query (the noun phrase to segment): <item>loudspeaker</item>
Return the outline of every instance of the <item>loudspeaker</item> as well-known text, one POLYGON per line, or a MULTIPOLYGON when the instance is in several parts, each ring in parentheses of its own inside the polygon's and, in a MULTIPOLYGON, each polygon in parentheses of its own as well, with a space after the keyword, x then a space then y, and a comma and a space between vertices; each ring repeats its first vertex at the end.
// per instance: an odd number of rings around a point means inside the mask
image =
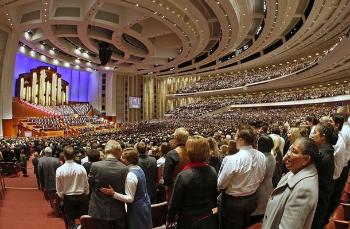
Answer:
POLYGON ((99 45, 99 58, 102 66, 107 64, 111 58, 112 52, 112 48, 111 48, 109 43, 105 42, 101 42, 99 45))

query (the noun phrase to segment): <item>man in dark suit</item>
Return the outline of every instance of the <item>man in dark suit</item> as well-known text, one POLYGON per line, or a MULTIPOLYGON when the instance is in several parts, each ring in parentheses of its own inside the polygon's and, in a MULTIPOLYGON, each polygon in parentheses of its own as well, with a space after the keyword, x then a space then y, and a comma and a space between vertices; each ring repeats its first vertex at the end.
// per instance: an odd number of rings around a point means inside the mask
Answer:
POLYGON ((57 158, 52 157, 52 150, 49 146, 44 149, 44 156, 38 159, 38 170, 40 181, 41 186, 44 190, 48 196, 49 200, 53 200, 55 196, 56 190, 56 171, 57 169, 60 165, 59 159, 57 158))
POLYGON ((155 158, 153 157, 148 156, 146 152, 147 151, 145 142, 139 142, 137 145, 137 150, 139 154, 139 159, 138 164, 142 169, 145 175, 146 179, 147 191, 150 198, 152 204, 156 203, 156 192, 157 172, 157 162, 155 158))
POLYGON ((34 173, 36 177, 37 184, 39 191, 41 188, 39 175, 38 168, 39 155, 36 151, 33 155, 34 156, 32 160, 33 167, 34 169, 34 173))
POLYGON ((121 158, 122 149, 119 143, 113 140, 109 140, 106 145, 104 150, 106 158, 105 160, 93 163, 88 176, 89 184, 91 187, 91 198, 89 206, 89 215, 99 220, 100 225, 105 225, 108 221, 108 228, 104 227, 102 228, 121 229, 125 229, 125 219, 126 215, 125 208, 125 204, 106 195, 99 191, 100 188, 107 187, 112 187, 117 193, 125 193, 125 182, 128 172, 128 168, 118 160, 121 158))

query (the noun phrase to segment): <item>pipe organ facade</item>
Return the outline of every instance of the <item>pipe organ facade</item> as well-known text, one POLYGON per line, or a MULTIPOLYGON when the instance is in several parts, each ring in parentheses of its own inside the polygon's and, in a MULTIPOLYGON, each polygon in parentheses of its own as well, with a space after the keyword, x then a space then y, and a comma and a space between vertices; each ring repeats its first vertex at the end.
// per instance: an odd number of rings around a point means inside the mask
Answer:
POLYGON ((15 95, 21 99, 34 104, 39 104, 45 106, 53 106, 57 105, 68 104, 69 92, 69 85, 67 81, 61 79, 61 75, 54 70, 49 67, 40 67, 33 69, 28 73, 20 74, 16 82, 16 91, 15 95))

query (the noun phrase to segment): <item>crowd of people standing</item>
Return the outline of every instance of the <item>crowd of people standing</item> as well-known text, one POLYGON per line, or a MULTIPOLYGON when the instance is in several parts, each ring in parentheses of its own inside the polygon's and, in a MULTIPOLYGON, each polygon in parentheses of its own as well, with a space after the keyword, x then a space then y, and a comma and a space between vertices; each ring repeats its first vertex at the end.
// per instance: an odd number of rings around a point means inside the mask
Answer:
MULTIPOLYGON (((12 156, 4 156, 10 147, 18 145, 21 149, 26 145, 35 152, 33 162, 38 181, 38 188, 43 189, 49 197, 57 194, 63 201, 65 220, 68 228, 75 228, 75 218, 87 214, 96 219, 102 228, 152 228, 151 204, 164 201, 168 202, 167 226, 171 228, 176 222, 178 228, 232 228, 232 224, 239 228, 244 228, 256 222, 262 222, 262 228, 323 228, 328 222, 330 216, 339 202, 342 190, 345 184, 348 172, 350 129, 348 107, 342 106, 333 113, 330 106, 318 106, 318 110, 312 110, 315 115, 307 116, 310 107, 281 110, 270 114, 271 110, 260 110, 256 116, 246 116, 233 112, 223 115, 239 121, 231 126, 220 125, 220 120, 211 126, 185 126, 193 119, 182 120, 185 127, 175 128, 165 125, 166 131, 157 128, 165 124, 161 122, 130 126, 119 132, 99 134, 89 134, 74 138, 22 139, 1 139, 1 146, 2 157, 7 160, 12 156), (267 119, 268 115, 274 117, 275 113, 280 113, 277 119, 267 119), (259 121, 247 122, 259 117, 259 121)), ((181 121, 170 119, 174 125, 181 126, 181 121)))

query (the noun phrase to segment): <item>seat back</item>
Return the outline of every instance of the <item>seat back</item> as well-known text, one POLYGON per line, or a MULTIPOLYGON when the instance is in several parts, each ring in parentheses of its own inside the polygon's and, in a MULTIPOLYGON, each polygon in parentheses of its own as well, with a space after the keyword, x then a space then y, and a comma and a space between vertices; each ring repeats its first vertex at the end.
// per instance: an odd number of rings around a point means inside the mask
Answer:
POLYGON ((248 227, 247 229, 261 229, 262 227, 262 223, 257 223, 255 224, 254 224, 248 227))
POLYGON ((335 227, 335 229, 348 229, 349 227, 349 223, 348 221, 338 220, 333 220, 335 227))
POLYGON ((153 227, 159 227, 163 225, 165 225, 167 217, 167 210, 168 204, 166 201, 161 203, 151 205, 152 217, 152 221, 153 227))
POLYGON ((338 206, 335 210, 333 214, 332 219, 339 220, 344 220, 344 211, 343 206, 339 205, 338 206))
POLYGON ((108 221, 98 220, 88 215, 84 215, 80 217, 81 228, 79 229, 90 229, 105 228, 109 228, 110 226, 109 222, 108 221))
POLYGON ((342 208, 343 206, 344 212, 344 220, 349 221, 350 219, 350 204, 346 203, 341 203, 342 208))

